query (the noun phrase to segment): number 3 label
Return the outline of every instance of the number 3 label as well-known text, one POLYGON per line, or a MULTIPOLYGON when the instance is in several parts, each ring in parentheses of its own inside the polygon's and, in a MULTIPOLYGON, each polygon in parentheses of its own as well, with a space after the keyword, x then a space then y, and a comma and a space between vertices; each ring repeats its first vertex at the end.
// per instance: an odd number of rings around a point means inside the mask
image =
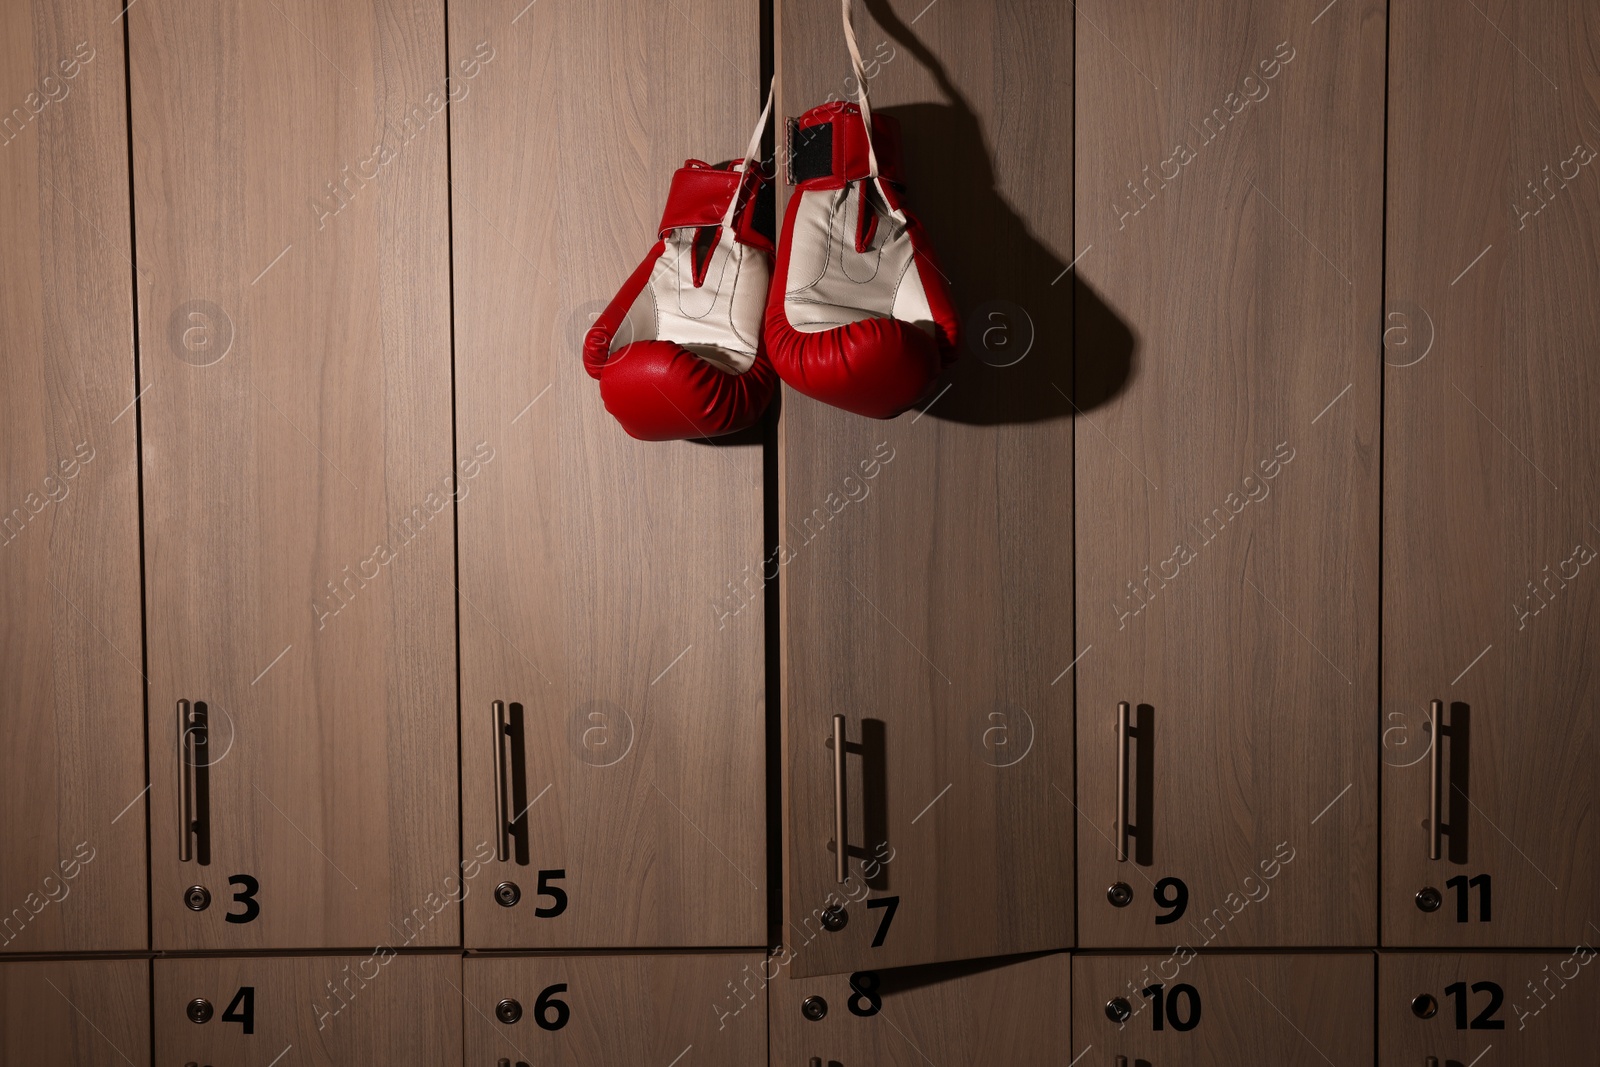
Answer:
POLYGON ((259 916, 261 908, 255 897, 260 888, 258 880, 247 874, 239 874, 229 877, 229 885, 241 887, 233 895, 233 902, 244 905, 244 911, 237 913, 230 911, 224 915, 227 923, 242 924, 251 922, 259 916))

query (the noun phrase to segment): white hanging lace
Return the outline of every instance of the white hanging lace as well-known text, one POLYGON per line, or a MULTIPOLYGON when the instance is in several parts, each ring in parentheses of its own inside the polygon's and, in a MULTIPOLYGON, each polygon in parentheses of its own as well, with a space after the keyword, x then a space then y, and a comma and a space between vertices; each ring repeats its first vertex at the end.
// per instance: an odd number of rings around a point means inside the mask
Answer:
POLYGON ((881 180, 879 166, 873 143, 872 115, 867 86, 867 77, 853 25, 852 0, 842 0, 842 17, 844 33, 857 85, 857 103, 864 126, 869 167, 869 176, 881 197, 884 212, 897 222, 904 222, 904 216, 893 207, 881 180))
POLYGON ((722 227, 731 229, 745 189, 747 185, 750 172, 760 145, 760 141, 768 121, 773 103, 775 85, 769 82, 769 89, 764 107, 750 139, 743 160, 739 170, 741 177, 722 220, 722 227))

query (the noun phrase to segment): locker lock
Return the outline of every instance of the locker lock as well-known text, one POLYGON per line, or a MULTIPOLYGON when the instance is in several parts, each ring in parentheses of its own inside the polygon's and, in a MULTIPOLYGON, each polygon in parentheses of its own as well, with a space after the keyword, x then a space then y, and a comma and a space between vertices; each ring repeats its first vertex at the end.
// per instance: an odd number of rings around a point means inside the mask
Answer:
POLYGON ((208 890, 200 885, 192 885, 184 891, 184 902, 190 910, 198 912, 206 910, 211 902, 211 896, 208 890))
POLYGON ((801 1004, 801 1011, 803 1016, 810 1021, 820 1021, 827 1015, 828 1006, 824 998, 816 995, 805 997, 801 1004))
POLYGON ((522 1016, 523 1010, 519 1002, 515 999, 507 998, 501 1000, 496 1004, 495 1011, 496 1016, 499 1021, 508 1025, 518 1022, 522 1016))
POLYGON ((1438 1006, 1436 999, 1430 994, 1425 993, 1414 997, 1411 1003, 1411 1009, 1414 1015, 1421 1019, 1430 1019, 1436 1014, 1438 1006))
POLYGON ((214 1009, 211 1003, 206 998, 195 998, 186 1005, 186 1014, 190 1021, 197 1024, 202 1024, 207 1022, 212 1018, 214 1009))
POLYGON ((1127 883, 1119 881, 1111 885, 1106 892, 1107 899, 1114 907, 1121 908, 1128 906, 1133 901, 1133 891, 1127 883))
POLYGON ((1439 890, 1431 886, 1426 886, 1417 892, 1415 896, 1415 903, 1419 910, 1426 913, 1431 913, 1438 910, 1442 903, 1442 896, 1439 890))
POLYGON ((1116 1023, 1126 1022, 1133 1014, 1131 1005, 1128 1000, 1122 997, 1116 997, 1108 1001, 1105 1007, 1105 1011, 1107 1018, 1116 1023))
POLYGON ((848 920, 848 913, 842 905, 834 905, 824 910, 821 915, 821 923, 828 932, 837 932, 846 927, 848 920))
POLYGON ((505 881, 498 884, 494 890, 494 897, 497 903, 504 907, 513 907, 520 899, 520 888, 513 882, 505 881))

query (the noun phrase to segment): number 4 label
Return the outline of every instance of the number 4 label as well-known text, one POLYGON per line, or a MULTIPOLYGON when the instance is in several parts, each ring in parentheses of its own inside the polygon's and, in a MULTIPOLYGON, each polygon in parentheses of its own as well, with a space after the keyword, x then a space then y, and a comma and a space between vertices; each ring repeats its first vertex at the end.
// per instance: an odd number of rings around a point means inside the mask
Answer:
POLYGON ((254 986, 244 986, 239 988, 221 1017, 223 1021, 240 1023, 243 1034, 250 1035, 254 1033, 254 986))

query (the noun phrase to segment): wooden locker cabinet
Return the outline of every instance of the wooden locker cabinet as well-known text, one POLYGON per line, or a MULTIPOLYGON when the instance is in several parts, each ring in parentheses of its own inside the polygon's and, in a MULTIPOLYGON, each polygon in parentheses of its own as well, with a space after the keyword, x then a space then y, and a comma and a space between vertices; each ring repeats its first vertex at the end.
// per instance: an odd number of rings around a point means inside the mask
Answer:
POLYGON ((716 161, 740 155, 760 109, 758 5, 722 0, 645 8, 619 0, 577 5, 470 0, 450 4, 451 46, 458 64, 485 47, 494 54, 452 113, 458 452, 489 441, 498 455, 460 507, 462 843, 466 859, 481 842, 507 851, 486 865, 485 886, 515 885, 516 894, 471 893, 465 903, 466 944, 478 948, 762 945, 766 938, 764 625, 760 597, 742 612, 723 607, 762 554, 762 450, 758 434, 715 442, 644 443, 631 439, 608 413, 580 358, 585 331, 653 244, 672 174, 689 157, 716 161), (541 879, 564 895, 538 894, 541 879))
POLYGON ((341 1067, 352 1065, 462 1064, 461 996, 462 962, 460 956, 395 952, 388 944, 358 956, 159 958, 154 962, 154 1020, 157 1063, 217 1067, 290 1063, 312 1067, 341 1067))
POLYGON ((0 92, 7 103, 0 134, 0 395, 0 720, 7 734, 0 756, 0 953, 146 949, 144 758, 141 735, 144 666, 139 609, 138 496, 131 267, 122 33, 104 4, 69 0, 51 4, 11 3, 0 8, 0 92))
POLYGON ((351 948, 401 936, 408 947, 459 944, 458 909, 433 903, 456 892, 458 842, 452 500, 477 488, 489 453, 458 469, 452 456, 443 8, 383 0, 229 6, 182 0, 128 9, 140 288, 154 939, 158 949, 351 948), (206 712, 205 732, 179 726, 179 701, 206 712))
POLYGON ((1591 667, 1600 632, 1600 542, 1593 476, 1600 457, 1600 368, 1593 357, 1600 312, 1593 295, 1600 286, 1600 187, 1592 160, 1600 149, 1584 87, 1594 79, 1591 42, 1600 31, 1600 8, 1551 0, 1492 10, 1499 34, 1440 2, 1396 3, 1391 34, 1385 407, 1383 944, 1397 946, 1562 947, 1593 935, 1587 925, 1600 907, 1600 791, 1595 774, 1600 687, 1591 667), (1429 816, 1436 758, 1440 825, 1436 859, 1429 816), (1427 730, 1432 702, 1440 701, 1440 745, 1427 730))
POLYGON ((1127 384, 1078 421, 1077 697, 1079 945, 1087 947, 1170 946, 1179 936, 1199 948, 1375 945, 1376 760, 1379 370, 1376 329, 1381 316, 1385 6, 1378 0, 1344 2, 1328 10, 1239 0, 1109 6, 1079 45, 1077 236, 1081 249, 1077 348, 1080 382, 1118 335, 1135 351, 1127 384), (1118 729, 1120 703, 1129 704, 1127 736, 1118 729))
POLYGON ((767 1051, 766 996, 748 981, 762 970, 763 956, 757 952, 694 955, 476 956, 466 958, 464 995, 465 1063, 474 1067, 587 1067, 598 1064, 644 1064, 742 1067, 765 1062, 767 1051), (736 982, 758 993, 733 996, 736 982))
POLYGON ((779 972, 768 989, 772 1027, 770 1063, 775 1067, 911 1067, 928 1064, 965 1064, 971 1067, 1037 1067, 1065 1064, 1078 1055, 1070 1033, 1069 964, 1066 954, 1051 954, 1016 960, 988 960, 809 978, 795 977, 793 963, 774 956, 779 972))
POLYGON ((0 962, 0 1067, 147 1067, 150 1063, 150 962, 142 959, 112 960, 78 960, 0 962))
POLYGON ((1073 1032, 1077 1046, 1096 1048, 1090 1064, 1147 1064, 1153 1067, 1221 1067, 1242 1064, 1310 1064, 1326 1062, 1348 1067, 1373 1063, 1374 959, 1372 953, 1197 954, 1191 946, 1181 946, 1160 955, 1081 955, 1073 957, 1073 1032))
MULTIPOLYGON (((960 358, 921 409, 884 422, 866 419, 785 391, 780 429, 779 549, 770 562, 782 597, 785 925, 795 975, 805 976, 1068 947, 1073 935, 1072 609, 1071 326, 1065 270, 1072 258, 1071 8, 1046 1, 932 10, 875 2, 856 7, 857 35, 868 69, 874 109, 901 122, 909 203, 924 223, 969 335, 960 358), (835 758, 846 784, 845 881, 835 871, 835 758), (842 906, 843 928, 824 926, 822 914, 842 906), (832 748, 834 715, 845 716, 841 749, 832 748)), ((778 116, 795 117, 819 103, 855 97, 838 5, 778 2, 778 116)))
POLYGON ((1596 1014, 1600 1012, 1600 982, 1596 982, 1596 953, 1589 938, 1574 948, 1555 953, 1381 953, 1379 957, 1378 1037, 1380 1067, 1410 1067, 1426 1063, 1435 1067, 1467 1067, 1479 1061, 1531 1065, 1573 1065, 1595 1061, 1596 1014))

